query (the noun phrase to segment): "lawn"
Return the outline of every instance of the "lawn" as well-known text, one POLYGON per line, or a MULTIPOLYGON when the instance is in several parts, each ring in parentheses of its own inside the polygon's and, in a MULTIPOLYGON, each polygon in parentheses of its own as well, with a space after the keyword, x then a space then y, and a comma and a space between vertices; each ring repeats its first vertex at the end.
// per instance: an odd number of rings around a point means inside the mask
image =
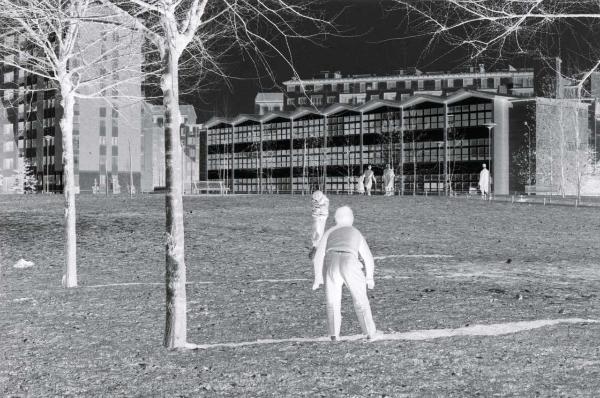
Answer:
MULTIPOLYGON (((63 259, 61 196, 24 195, 0 197, 0 396, 188 396, 308 396, 404 397, 415 396, 596 396, 600 393, 600 324, 585 322, 559 324, 497 336, 461 336, 413 341, 404 340, 320 342, 298 341, 232 347, 216 346, 198 350, 168 351, 161 346, 164 323, 164 195, 148 195, 131 200, 125 197, 79 196, 78 200, 78 258, 79 288, 67 290, 60 287, 63 259), (33 268, 17 269, 12 265, 21 258, 35 262, 33 268)), ((363 232, 376 258, 375 287, 369 294, 377 328, 387 333, 457 328, 510 322, 578 318, 600 321, 600 209, 485 202, 465 199, 331 196, 331 210, 345 203, 355 210, 355 225, 363 232)), ((309 198, 300 196, 185 197, 186 256, 188 284, 188 341, 198 344, 239 343, 267 339, 319 338, 326 335, 324 290, 312 291, 312 266, 307 258, 311 222, 309 198)), ((342 334, 348 336, 360 333, 347 289, 344 293, 342 334)))

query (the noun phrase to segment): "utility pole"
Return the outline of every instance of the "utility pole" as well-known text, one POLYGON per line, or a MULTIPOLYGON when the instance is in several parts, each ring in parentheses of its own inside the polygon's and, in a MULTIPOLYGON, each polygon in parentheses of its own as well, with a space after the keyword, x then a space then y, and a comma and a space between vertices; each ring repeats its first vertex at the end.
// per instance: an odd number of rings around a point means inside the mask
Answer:
POLYGON ((404 128, 403 124, 401 124, 400 129, 401 150, 400 171, 400 182, 401 196, 404 196, 404 128))
POLYGON ((347 175, 348 181, 348 189, 347 191, 349 195, 351 193, 352 185, 351 187, 350 168, 350 158, 349 143, 347 142, 346 150, 347 162, 347 171, 348 177, 347 175))
POLYGON ((485 127, 489 128, 488 129, 488 138, 489 156, 489 160, 490 182, 490 193, 493 193, 492 188, 492 182, 494 177, 493 166, 492 168, 493 154, 493 142, 492 129, 498 124, 491 122, 490 122, 485 124, 485 127))
POLYGON ((529 126, 527 121, 524 121, 524 125, 525 125, 528 131, 528 136, 527 134, 528 140, 528 156, 527 160, 528 168, 528 176, 527 180, 528 182, 528 186, 531 186, 531 179, 532 181, 531 174, 531 131, 530 126, 529 126))
POLYGON ((324 154, 323 177, 323 193, 327 193, 327 166, 329 161, 328 150, 327 139, 328 141, 328 117, 324 115, 324 154))
POLYGON ((129 159, 130 182, 130 198, 134 197, 133 196, 133 192, 134 188, 133 181, 132 162, 131 143, 131 141, 129 137, 128 139, 129 159))
POLYGON ((444 144, 444 180, 443 184, 444 190, 445 195, 448 196, 449 192, 448 181, 448 130, 449 126, 448 119, 448 107, 446 103, 444 103, 444 128, 443 132, 444 138, 443 136, 444 144))
POLYGON ((49 193, 49 151, 50 141, 53 137, 50 135, 46 135, 44 136, 44 140, 46 143, 46 175, 45 177, 46 193, 49 193))
POLYGON ((415 131, 413 128, 412 134, 412 138, 413 138, 412 142, 413 162, 413 196, 416 196, 417 186, 417 171, 416 150, 415 131))

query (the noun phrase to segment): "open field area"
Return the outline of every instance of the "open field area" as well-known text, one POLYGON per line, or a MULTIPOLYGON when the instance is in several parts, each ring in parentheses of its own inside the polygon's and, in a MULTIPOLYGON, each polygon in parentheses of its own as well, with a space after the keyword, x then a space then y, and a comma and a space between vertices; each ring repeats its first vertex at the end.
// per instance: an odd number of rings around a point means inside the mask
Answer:
MULTIPOLYGON (((326 335, 324 290, 312 291, 312 266, 307 258, 310 230, 310 198, 298 196, 185 197, 186 255, 188 282, 188 341, 208 348, 178 352, 167 351, 161 346, 164 323, 164 196, 152 195, 130 199, 123 197, 85 196, 78 197, 78 258, 80 287, 66 291, 60 284, 63 269, 62 196, 0 196, 0 395, 61 396, 249 396, 350 396, 391 397, 414 396, 597 396, 600 392, 600 324, 582 321, 549 325, 501 335, 467 335, 432 339, 328 342, 298 340, 242 346, 210 346, 219 343, 240 343, 266 339, 320 338, 326 335), (35 262, 34 268, 18 269, 12 265, 21 258, 35 262)), ((331 214, 341 204, 349 204, 355 211, 355 225, 363 232, 375 257, 375 289, 368 292, 377 328, 387 333, 445 329, 523 321, 570 319, 600 320, 600 209, 530 205, 439 198, 331 196, 331 214)), ((347 289, 344 293, 342 335, 354 335, 360 332, 347 289)))

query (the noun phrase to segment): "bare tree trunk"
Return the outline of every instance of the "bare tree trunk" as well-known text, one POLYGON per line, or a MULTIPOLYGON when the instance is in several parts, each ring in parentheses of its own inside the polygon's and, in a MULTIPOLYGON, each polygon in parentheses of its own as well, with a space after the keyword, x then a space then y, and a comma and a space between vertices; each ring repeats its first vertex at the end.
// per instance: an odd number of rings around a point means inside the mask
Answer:
POLYGON ((65 231, 65 271, 62 282, 64 287, 71 288, 77 286, 76 244, 76 217, 75 194, 74 168, 73 163, 73 125, 74 105, 75 101, 71 86, 68 82, 61 84, 61 105, 63 108, 63 115, 60 121, 62 135, 63 155, 64 191, 65 207, 64 211, 65 231))
POLYGON ((186 297, 186 268, 184 258, 184 226, 183 222, 182 183, 180 132, 181 118, 178 100, 178 63, 179 55, 172 49, 167 49, 164 54, 165 70, 161 83, 164 98, 165 116, 165 150, 166 182, 167 193, 166 199, 166 318, 164 344, 167 348, 185 348, 187 340, 186 297))
POLYGON ((560 152, 560 182, 561 186, 560 191, 563 198, 566 196, 566 188, 565 165, 565 148, 567 144, 565 139, 564 124, 564 118, 562 106, 561 106, 559 111, 560 117, 560 124, 559 128, 560 134, 560 146, 559 144, 560 152))

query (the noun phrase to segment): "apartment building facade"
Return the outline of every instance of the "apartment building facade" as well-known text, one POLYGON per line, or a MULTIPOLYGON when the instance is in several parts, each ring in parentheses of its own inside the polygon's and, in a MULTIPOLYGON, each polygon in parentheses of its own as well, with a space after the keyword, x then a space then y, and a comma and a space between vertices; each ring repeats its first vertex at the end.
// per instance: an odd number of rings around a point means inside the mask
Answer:
MULTIPOLYGON (((123 29, 107 31, 101 24, 88 23, 85 28, 76 47, 86 49, 71 60, 70 67, 75 68, 90 59, 97 59, 92 67, 85 69, 80 78, 97 81, 96 85, 89 85, 80 90, 87 98, 77 98, 74 108, 73 141, 75 182, 77 191, 90 191, 95 190, 117 192, 131 183, 132 177, 134 186, 139 189, 140 181, 141 137, 141 67, 143 59, 141 51, 142 38, 123 29)), ((60 96, 52 81, 8 65, 19 61, 13 55, 9 63, 2 64, 0 87, 5 115, 0 121, 3 145, 0 165, 4 174, 16 173, 17 168, 24 162, 31 165, 36 176, 38 190, 61 193, 64 185, 63 174, 63 149, 60 122, 63 112, 60 102, 60 96)), ((22 40, 7 36, 1 39, 5 41, 22 40)), ((6 43, 9 48, 15 43, 6 43)))
POLYGON ((255 113, 261 115, 265 114, 272 111, 280 111, 284 109, 284 97, 282 93, 262 92, 258 92, 255 98, 255 113))
MULTIPOLYGON (((142 192, 151 192, 159 188, 164 188, 166 184, 164 125, 164 106, 144 102, 141 110, 142 130, 141 184, 142 192)), ((197 134, 198 130, 195 126, 197 117, 193 106, 185 104, 180 104, 180 110, 183 120, 181 128, 181 141, 183 149, 183 159, 182 164, 184 187, 184 192, 189 192, 193 181, 199 181, 198 138, 197 134)))
POLYGON ((322 72, 322 77, 311 79, 293 79, 283 82, 285 89, 285 110, 289 111, 304 106, 311 106, 320 109, 338 103, 353 105, 359 105, 372 100, 379 100, 404 101, 415 95, 423 94, 439 96, 447 95, 462 89, 467 89, 517 97, 525 97, 532 96, 534 91, 533 69, 517 69, 510 67, 505 70, 487 71, 482 64, 464 71, 451 73, 441 72, 423 72, 414 68, 399 71, 389 75, 356 75, 344 76, 339 72, 322 72))

